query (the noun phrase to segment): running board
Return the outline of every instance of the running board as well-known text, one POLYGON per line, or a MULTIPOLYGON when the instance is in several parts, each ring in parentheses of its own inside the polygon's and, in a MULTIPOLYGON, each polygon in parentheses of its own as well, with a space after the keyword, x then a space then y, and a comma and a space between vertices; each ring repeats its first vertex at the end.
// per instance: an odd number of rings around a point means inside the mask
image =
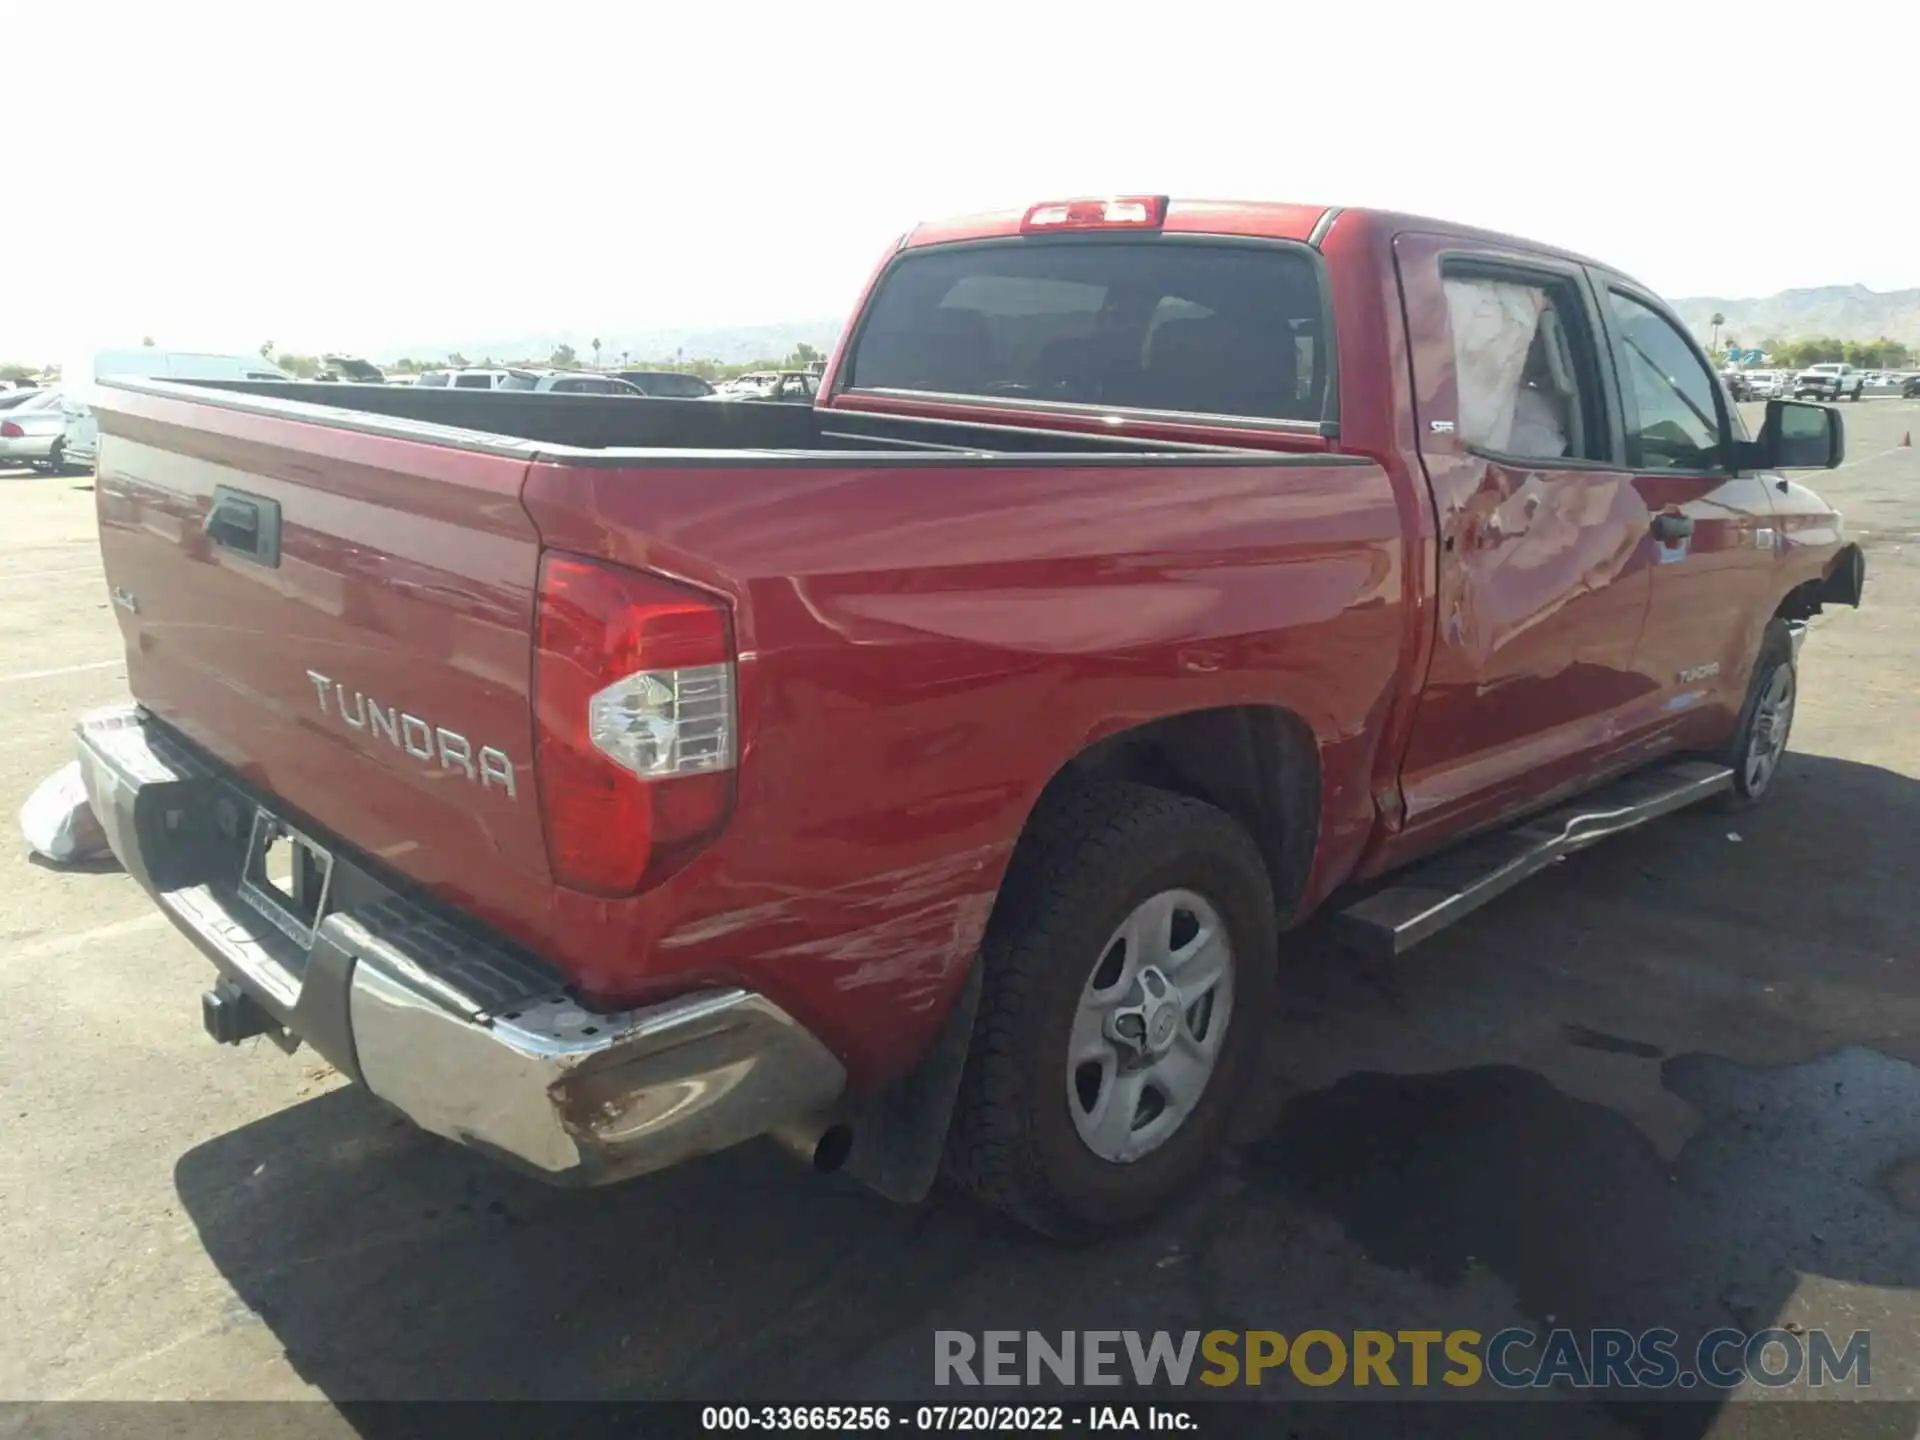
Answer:
POLYGON ((1619 779, 1515 827, 1474 838, 1409 868, 1380 889, 1332 915, 1332 933, 1339 941, 1378 959, 1396 957, 1557 860, 1599 841, 1731 789, 1734 772, 1710 761, 1690 760, 1657 765, 1619 779))

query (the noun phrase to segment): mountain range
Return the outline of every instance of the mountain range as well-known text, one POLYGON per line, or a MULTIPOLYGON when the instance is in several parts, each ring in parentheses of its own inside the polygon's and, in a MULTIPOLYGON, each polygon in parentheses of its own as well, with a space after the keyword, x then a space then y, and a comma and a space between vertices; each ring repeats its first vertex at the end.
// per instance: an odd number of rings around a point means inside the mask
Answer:
MULTIPOLYGON (((1753 345, 1770 338, 1790 340, 1821 336, 1865 341, 1886 337, 1920 348, 1920 288, 1878 293, 1859 284, 1792 289, 1766 298, 1692 297, 1673 301, 1677 313, 1704 341, 1710 337, 1714 313, 1726 317, 1720 331, 1753 345)), ((682 327, 600 333, 602 363, 619 363, 624 355, 634 365, 660 361, 705 359, 732 364, 785 357, 801 342, 825 352, 840 338, 841 320, 817 319, 737 326, 682 327)), ((388 363, 399 358, 438 359, 457 352, 471 361, 544 358, 560 344, 571 345, 581 361, 592 358, 592 333, 558 329, 538 334, 485 334, 405 347, 389 347, 371 358, 388 363)))
MULTIPOLYGON (((730 364, 782 359, 803 342, 824 353, 838 340, 843 323, 837 320, 804 320, 745 326, 668 328, 638 331, 601 331, 601 363, 622 362, 624 357, 636 366, 654 362, 705 359, 730 364)), ((592 360, 594 333, 568 329, 534 334, 461 337, 408 347, 387 347, 369 358, 385 364, 401 358, 436 361, 456 352, 475 364, 490 357, 498 361, 543 359, 561 344, 571 345, 580 361, 592 360)))
POLYGON ((1704 340, 1710 338, 1714 313, 1725 316, 1720 334, 1754 346, 1767 339, 1791 340, 1818 337, 1868 341, 1885 337, 1920 348, 1920 288, 1878 293, 1858 284, 1791 289, 1767 298, 1693 297, 1672 302, 1679 316, 1704 340))

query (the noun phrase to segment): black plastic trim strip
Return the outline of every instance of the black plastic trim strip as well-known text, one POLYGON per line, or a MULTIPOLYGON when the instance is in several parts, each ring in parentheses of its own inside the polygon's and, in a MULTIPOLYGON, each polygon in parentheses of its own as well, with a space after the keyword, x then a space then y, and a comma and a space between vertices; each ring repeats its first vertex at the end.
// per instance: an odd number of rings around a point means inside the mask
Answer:
MULTIPOLYGON (((1344 457, 1326 453, 1286 453, 1252 448, 1203 450, 1172 448, 1129 454, 1087 450, 1063 452, 1008 451, 955 453, 888 450, 686 449, 658 447, 572 447, 263 396, 180 383, 121 378, 99 384, 141 394, 295 422, 528 461, 629 468, 686 467, 940 467, 1134 465, 1205 464, 1367 464, 1365 457, 1344 457)), ((843 423, 852 416, 933 422, 934 416, 890 416, 849 410, 816 412, 828 423, 843 423)), ((1314 433, 1312 422, 1293 422, 1308 428, 1275 433, 1314 433)), ((1054 430, 1082 442, 1103 438, 1054 430)), ((1025 427, 1009 425, 990 428, 1031 434, 1025 427)), ((576 397, 636 404, 614 397, 576 397)), ((1142 447, 1159 443, 1134 437, 1142 447)), ((945 421, 967 426, 975 422, 945 421)))
POLYGON ((918 453, 868 449, 852 452, 595 450, 543 447, 533 457, 537 463, 632 469, 657 468, 743 468, 1028 469, 1207 467, 1266 467, 1367 466, 1376 463, 1368 456, 1327 452, 1286 452, 1254 449, 1210 452, 1176 451, 1132 454, 1089 452, 918 453))

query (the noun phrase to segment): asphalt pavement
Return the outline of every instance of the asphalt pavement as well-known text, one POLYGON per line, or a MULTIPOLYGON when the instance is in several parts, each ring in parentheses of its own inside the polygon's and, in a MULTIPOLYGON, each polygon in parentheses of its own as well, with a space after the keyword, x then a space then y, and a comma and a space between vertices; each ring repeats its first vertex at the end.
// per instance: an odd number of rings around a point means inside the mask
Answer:
MULTIPOLYGON (((1307 933, 1288 947, 1286 1013, 1233 1155, 1188 1203, 1145 1231, 1092 1248, 1062 1249, 1010 1228, 950 1194, 898 1209, 840 1179, 811 1177, 763 1143, 607 1191, 551 1191, 415 1131, 303 1052, 215 1047, 197 1017, 210 970, 116 869, 61 871, 30 861, 15 829, 0 888, 0 1100, 0 1397, 16 1399, 741 1398, 925 1398, 936 1330, 1473 1328, 1778 1326, 1872 1331, 1876 1408, 1817 1405, 1820 1434, 1913 1436, 1920 1417, 1920 1021, 1920 452, 1899 442, 1920 427, 1920 403, 1878 398, 1847 409, 1850 461, 1811 482, 1838 503, 1869 554, 1868 605, 1821 616, 1805 646, 1793 751, 1773 801, 1748 816, 1689 811, 1570 859, 1394 965, 1359 965, 1307 933)), ((0 793, 9 825, 32 785, 68 757, 73 716, 125 695, 120 644, 100 575, 86 478, 0 475, 0 793)), ((1580 1401, 1526 1407, 1500 1434, 1683 1436, 1809 1434, 1813 1409, 1734 1400, 1655 1414, 1580 1401)), ((1360 1422, 1331 1412, 1294 1433, 1345 1433, 1360 1422)))

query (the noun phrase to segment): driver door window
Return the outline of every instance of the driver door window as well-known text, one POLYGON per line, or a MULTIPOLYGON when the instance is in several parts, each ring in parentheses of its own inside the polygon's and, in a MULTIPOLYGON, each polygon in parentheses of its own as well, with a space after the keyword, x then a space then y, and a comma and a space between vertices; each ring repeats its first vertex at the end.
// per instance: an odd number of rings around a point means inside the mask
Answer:
POLYGON ((1609 289, 1608 298, 1616 341, 1616 358, 1623 385, 1633 404, 1625 426, 1629 464, 1645 473, 1664 471, 1717 472, 1726 465, 1722 415, 1714 376, 1682 333, 1662 314, 1628 294, 1609 289))
POLYGON ((1577 288, 1569 279, 1464 265, 1443 267, 1443 289, 1452 341, 1460 439, 1466 446, 1487 457, 1539 463, 1563 458, 1603 462, 1609 459, 1600 414, 1593 348, 1577 288))

